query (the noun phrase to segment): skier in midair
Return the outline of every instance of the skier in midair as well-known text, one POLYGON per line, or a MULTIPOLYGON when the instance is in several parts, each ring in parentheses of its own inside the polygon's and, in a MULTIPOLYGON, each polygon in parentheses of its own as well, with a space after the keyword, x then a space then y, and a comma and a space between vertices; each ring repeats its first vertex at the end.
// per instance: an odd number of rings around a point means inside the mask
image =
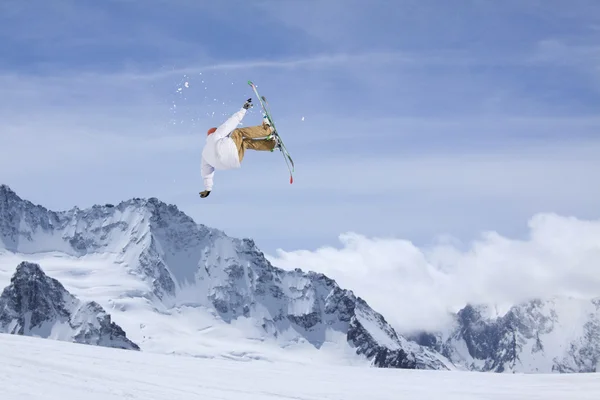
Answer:
POLYGON ((237 128, 249 108, 253 106, 250 98, 245 103, 242 108, 218 127, 210 128, 207 133, 206 143, 202 153, 201 170, 205 190, 200 193, 200 197, 205 198, 210 194, 213 188, 213 181, 215 170, 223 170, 240 168, 246 149, 261 151, 273 151, 279 144, 276 135, 269 136, 274 132, 266 117, 261 125, 242 128, 237 128))

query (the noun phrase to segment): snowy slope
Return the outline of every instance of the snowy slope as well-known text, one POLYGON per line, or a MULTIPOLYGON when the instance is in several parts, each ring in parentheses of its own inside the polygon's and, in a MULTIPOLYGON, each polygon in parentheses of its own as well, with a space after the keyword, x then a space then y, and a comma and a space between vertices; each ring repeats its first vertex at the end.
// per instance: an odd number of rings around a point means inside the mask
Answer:
POLYGON ((596 374, 486 374, 466 372, 433 371, 345 367, 341 366, 310 366, 266 362, 244 363, 122 350, 11 335, 0 334, 0 352, 2 359, 0 366, 0 378, 3 400, 51 400, 74 399, 99 400, 166 400, 209 399, 232 400, 244 399, 253 400, 289 399, 304 400, 393 400, 397 399, 448 400, 561 400, 565 399, 592 400, 600 398, 600 376, 596 374))
POLYGON ((332 280, 321 274, 282 270, 273 267, 251 240, 230 238, 222 232, 198 224, 175 207, 153 199, 132 199, 116 205, 96 206, 83 210, 77 208, 62 212, 54 212, 20 198, 6 186, 0 186, 0 284, 7 284, 17 264, 23 261, 38 263, 45 273, 61 282, 67 290, 82 300, 98 302, 127 333, 128 337, 145 351, 188 354, 200 357, 248 360, 261 359, 409 368, 452 369, 452 365, 443 357, 398 335, 381 316, 350 291, 342 289, 332 280))
POLYGON ((476 306, 468 305, 457 314, 455 327, 447 332, 426 335, 422 335, 419 342, 441 352, 456 364, 473 370, 503 372, 600 372, 600 299, 553 298, 548 300, 535 300, 514 306, 503 315, 495 314, 491 306, 476 306))

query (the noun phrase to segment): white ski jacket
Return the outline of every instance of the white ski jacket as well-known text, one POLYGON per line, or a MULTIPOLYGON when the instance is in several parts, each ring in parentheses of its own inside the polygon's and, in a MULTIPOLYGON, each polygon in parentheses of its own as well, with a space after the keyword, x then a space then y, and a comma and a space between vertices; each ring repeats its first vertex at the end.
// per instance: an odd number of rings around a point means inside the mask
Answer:
POLYGON ((213 132, 207 136, 205 146, 202 153, 201 175, 203 179, 206 191, 211 191, 213 186, 214 170, 220 170, 235 169, 241 166, 239 159, 238 150, 234 142, 228 135, 238 126, 245 115, 247 110, 243 108, 234 114, 213 132))

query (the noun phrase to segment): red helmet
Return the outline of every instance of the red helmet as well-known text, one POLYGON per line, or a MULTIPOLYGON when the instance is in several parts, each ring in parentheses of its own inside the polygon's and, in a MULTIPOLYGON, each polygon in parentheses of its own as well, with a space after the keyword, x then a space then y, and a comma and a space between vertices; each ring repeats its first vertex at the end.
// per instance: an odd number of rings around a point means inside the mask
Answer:
POLYGON ((207 136, 215 132, 218 129, 215 127, 210 128, 207 132, 207 136))

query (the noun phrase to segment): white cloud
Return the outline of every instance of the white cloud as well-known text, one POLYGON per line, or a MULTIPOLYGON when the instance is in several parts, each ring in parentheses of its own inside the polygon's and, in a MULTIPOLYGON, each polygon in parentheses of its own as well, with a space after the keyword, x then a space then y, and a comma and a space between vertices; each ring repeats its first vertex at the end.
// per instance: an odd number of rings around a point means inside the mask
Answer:
POLYGON ((391 323, 402 332, 418 329, 437 329, 449 322, 448 312, 457 311, 468 302, 496 304, 505 310, 508 305, 536 297, 563 296, 600 297, 600 220, 584 220, 552 214, 537 214, 529 222, 529 236, 524 240, 511 239, 494 232, 486 232, 471 243, 463 245, 451 239, 443 238, 430 247, 418 247, 409 241, 391 237, 370 238, 354 233, 347 233, 340 236, 342 248, 324 247, 313 251, 307 250, 290 251, 278 250, 275 256, 268 257, 274 265, 287 269, 300 268, 324 273, 334 279, 344 288, 353 290, 355 294, 362 297, 391 323))

